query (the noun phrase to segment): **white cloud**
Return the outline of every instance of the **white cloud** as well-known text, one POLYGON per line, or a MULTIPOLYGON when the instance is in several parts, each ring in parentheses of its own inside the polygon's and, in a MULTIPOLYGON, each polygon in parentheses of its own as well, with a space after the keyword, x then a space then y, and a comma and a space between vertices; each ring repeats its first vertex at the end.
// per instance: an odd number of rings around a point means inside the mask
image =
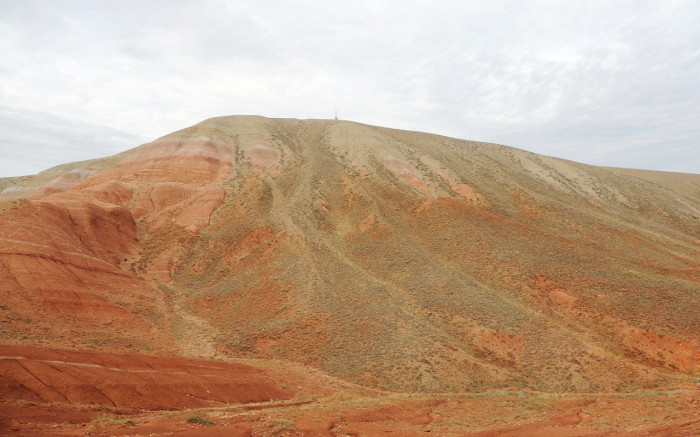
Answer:
MULTIPOLYGON (((0 1, 0 105, 51 114, 151 139, 220 114, 258 114, 267 116, 330 118, 337 107, 342 118, 393 127, 427 131, 474 140, 496 141, 537 152, 590 163, 700 172, 700 133, 696 127, 700 114, 700 27, 700 3, 691 1, 663 2, 526 2, 508 1, 458 2, 399 1, 341 3, 313 1, 137 1, 115 2, 69 1, 0 1), (667 150, 665 159, 658 159, 658 148, 667 150)), ((14 147, 4 135, 0 151, 14 147)), ((32 161, 31 148, 24 159, 32 161)))

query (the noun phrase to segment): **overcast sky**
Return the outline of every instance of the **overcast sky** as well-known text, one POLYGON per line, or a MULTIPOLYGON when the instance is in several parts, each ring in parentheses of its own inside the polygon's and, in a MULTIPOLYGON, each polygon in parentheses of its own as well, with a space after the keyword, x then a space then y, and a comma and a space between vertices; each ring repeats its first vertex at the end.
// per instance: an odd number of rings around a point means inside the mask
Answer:
POLYGON ((700 1, 561 1, 351 1, 123 1, 0 0, 0 177, 34 173, 60 163, 111 155, 214 116, 241 114, 301 118, 333 118, 336 107, 341 119, 404 129, 418 130, 466 139, 495 142, 545 154, 593 164, 700 173, 700 1))

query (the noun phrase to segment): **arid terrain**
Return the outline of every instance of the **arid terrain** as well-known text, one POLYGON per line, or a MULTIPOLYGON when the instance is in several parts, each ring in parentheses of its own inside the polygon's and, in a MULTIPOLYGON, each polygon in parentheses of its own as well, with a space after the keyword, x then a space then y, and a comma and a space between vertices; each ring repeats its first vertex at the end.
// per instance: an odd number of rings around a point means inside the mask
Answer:
POLYGON ((304 120, 235 116, 210 119, 113 157, 62 165, 32 176, 0 179, 0 435, 426 435, 518 436, 700 435, 700 175, 595 167, 502 146, 334 120, 304 120))

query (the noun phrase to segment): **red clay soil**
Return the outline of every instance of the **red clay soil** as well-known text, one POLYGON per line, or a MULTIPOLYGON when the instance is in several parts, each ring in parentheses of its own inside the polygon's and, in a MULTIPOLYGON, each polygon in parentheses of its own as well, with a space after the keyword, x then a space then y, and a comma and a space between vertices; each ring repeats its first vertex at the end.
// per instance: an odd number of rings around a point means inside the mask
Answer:
POLYGON ((124 354, 46 349, 10 346, 0 346, 0 395, 1 399, 39 403, 54 403, 66 405, 85 405, 119 407, 155 410, 197 408, 284 399, 291 397, 290 391, 282 389, 262 371, 246 365, 184 358, 160 357, 138 354, 124 354))
POLYGON ((643 391, 620 394, 560 394, 507 391, 454 394, 395 394, 359 388, 297 365, 260 361, 248 364, 135 354, 91 352, 10 346, 0 346, 0 435, 32 436, 37 435, 70 436, 85 435, 134 436, 371 436, 378 435, 505 436, 700 436, 700 391, 693 385, 665 391, 643 391))
POLYGON ((387 395, 375 398, 347 394, 307 398, 302 401, 272 402, 182 411, 134 411, 122 408, 3 403, 0 431, 5 435, 29 436, 36 435, 67 436, 86 435, 117 436, 360 436, 398 435, 405 436, 533 436, 544 437, 567 436, 700 436, 700 393, 687 389, 664 392, 641 392, 622 397, 612 394, 588 395, 549 395, 513 392, 495 392, 467 395, 387 395), (194 417, 208 422, 203 424, 191 423, 194 417))

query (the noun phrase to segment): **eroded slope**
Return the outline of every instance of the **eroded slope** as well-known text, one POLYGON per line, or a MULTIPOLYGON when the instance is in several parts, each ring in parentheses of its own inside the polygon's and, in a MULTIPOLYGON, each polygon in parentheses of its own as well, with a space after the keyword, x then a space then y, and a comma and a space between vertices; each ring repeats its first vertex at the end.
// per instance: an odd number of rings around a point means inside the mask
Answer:
MULTIPOLYGON (((259 117, 221 117, 175 133, 125 154, 99 173, 49 193, 39 188, 25 200, 4 203, 2 261, 14 304, 4 309, 4 337, 19 342, 32 307, 43 306, 48 322, 72 325, 71 336, 36 331, 26 340, 65 343, 88 332, 108 338, 115 329, 99 318, 82 322, 79 315, 98 313, 84 303, 97 296, 135 320, 121 324, 120 337, 139 339, 128 344, 139 349, 164 349, 180 353, 277 358, 303 362, 357 383, 396 390, 464 391, 494 387, 528 387, 547 390, 620 390, 661 385, 680 380, 690 371, 690 354, 700 328, 697 310, 700 293, 700 197, 683 187, 698 185, 699 175, 677 175, 671 184, 625 171, 588 166, 494 145, 339 121, 266 119, 259 117), (29 281, 44 268, 47 255, 30 230, 56 222, 42 237, 55 249, 48 258, 62 270, 51 278, 80 278, 72 282, 29 281), (80 267, 93 278, 120 277, 125 284, 103 288, 77 274, 68 252, 82 255, 80 267), (72 315, 51 310, 52 292, 65 301, 81 301, 84 308, 72 315)), ((124 347, 124 341, 113 340, 105 346, 124 347)))

